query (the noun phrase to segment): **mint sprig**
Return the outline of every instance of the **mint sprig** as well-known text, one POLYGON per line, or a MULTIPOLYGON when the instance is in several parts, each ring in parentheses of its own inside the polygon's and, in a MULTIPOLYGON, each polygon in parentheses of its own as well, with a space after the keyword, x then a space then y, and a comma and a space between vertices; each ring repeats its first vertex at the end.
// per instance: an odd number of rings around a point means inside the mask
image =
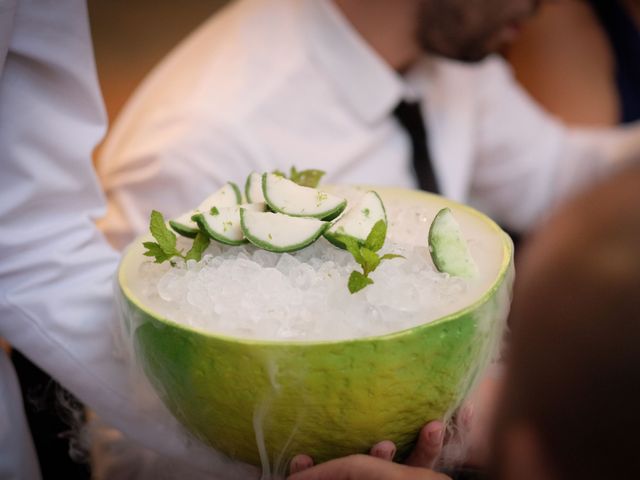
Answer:
POLYGON ((395 254, 387 254, 379 256, 377 252, 383 247, 385 241, 387 229, 387 223, 383 220, 379 220, 373 227, 362 246, 354 237, 343 235, 337 235, 336 238, 345 245, 346 249, 351 253, 355 260, 362 268, 362 272, 357 271, 353 271, 350 275, 348 282, 348 288, 351 294, 358 292, 374 282, 369 276, 380 264, 383 260, 387 260, 397 258, 405 258, 401 255, 395 254))
POLYGON ((153 210, 150 217, 150 231, 156 242, 143 242, 143 246, 147 249, 144 253, 145 256, 154 257, 156 263, 162 263, 166 261, 171 261, 175 256, 186 260, 194 260, 199 261, 209 244, 209 238, 201 232, 196 235, 192 247, 185 255, 181 251, 177 249, 177 236, 167 227, 163 216, 160 212, 153 210))
POLYGON ((184 258, 186 260, 191 260, 200 261, 204 252, 207 248, 209 246, 210 240, 208 236, 201 232, 198 232, 193 242, 191 249, 187 253, 184 258))
POLYGON ((272 173, 291 180, 299 185, 314 188, 318 186, 322 178, 326 172, 316 169, 310 169, 299 171, 293 166, 290 169, 289 177, 283 172, 279 170, 274 170, 272 173))

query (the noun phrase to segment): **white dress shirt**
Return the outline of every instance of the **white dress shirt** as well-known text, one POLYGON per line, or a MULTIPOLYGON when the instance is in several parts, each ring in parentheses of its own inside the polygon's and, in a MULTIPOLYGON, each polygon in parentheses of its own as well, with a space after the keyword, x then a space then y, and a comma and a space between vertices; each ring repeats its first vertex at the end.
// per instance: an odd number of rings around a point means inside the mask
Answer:
POLYGON ((170 54, 141 85, 116 122, 100 156, 99 171, 109 199, 109 213, 102 225, 114 244, 121 247, 148 227, 149 212, 155 208, 172 217, 193 207, 228 179, 242 184, 249 171, 297 168, 320 168, 328 171, 324 182, 344 182, 415 187, 409 139, 391 113, 402 98, 421 98, 428 127, 431 153, 442 192, 453 199, 472 204, 513 230, 526 230, 568 193, 602 175, 605 170, 622 161, 634 142, 639 150, 640 127, 609 132, 570 131, 539 109, 514 81, 508 68, 500 58, 490 58, 478 64, 465 64, 426 56, 404 79, 387 66, 328 0, 240 0, 205 23, 170 54))
MULTIPOLYGON (((91 152, 105 131, 106 120, 96 76, 85 4, 79 0, 0 0, 0 335, 99 413, 101 417, 144 445, 157 449, 169 457, 188 457, 190 462, 211 472, 226 472, 213 478, 249 478, 218 454, 193 441, 165 410, 147 411, 133 399, 129 365, 114 355, 116 345, 111 334, 116 322, 113 294, 113 276, 120 256, 109 247, 94 222, 104 211, 104 198, 92 167, 91 152)), ((0 348, 0 479, 38 479, 40 474, 24 416, 20 394, 13 369, 4 351, 0 348)))

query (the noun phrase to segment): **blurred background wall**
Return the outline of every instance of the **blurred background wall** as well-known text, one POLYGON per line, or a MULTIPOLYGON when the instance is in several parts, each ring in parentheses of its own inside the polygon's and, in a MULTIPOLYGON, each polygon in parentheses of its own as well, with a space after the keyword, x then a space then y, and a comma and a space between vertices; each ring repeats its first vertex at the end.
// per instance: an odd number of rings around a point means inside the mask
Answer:
POLYGON ((174 46, 192 30, 230 0, 89 0, 88 4, 99 78, 110 122, 114 120, 117 114, 135 88, 143 78, 162 58, 174 46))

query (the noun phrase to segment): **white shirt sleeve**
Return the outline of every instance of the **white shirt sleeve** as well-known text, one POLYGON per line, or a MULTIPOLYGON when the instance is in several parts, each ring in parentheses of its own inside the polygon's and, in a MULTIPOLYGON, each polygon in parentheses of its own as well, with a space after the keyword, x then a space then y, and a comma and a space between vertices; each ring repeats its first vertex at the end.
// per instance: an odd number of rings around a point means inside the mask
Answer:
POLYGON ((100 222, 100 227, 114 247, 122 249, 137 236, 148 230, 150 213, 153 209, 161 211, 166 218, 172 218, 194 208, 226 182, 233 181, 243 190, 246 177, 252 170, 262 171, 268 166, 260 165, 249 141, 241 137, 241 133, 229 126, 214 122, 204 113, 182 111, 178 113, 165 112, 160 116, 151 115, 135 125, 129 125, 126 138, 121 135, 108 138, 100 155, 98 169, 108 200, 108 213, 100 222))
POLYGON ((93 222, 104 210, 104 200, 91 164, 91 152, 105 131, 105 115, 96 78, 85 4, 79 0, 31 0, 18 2, 0 84, 0 308, 0 334, 97 412, 104 419, 144 445, 171 456, 189 456, 190 461, 212 470, 228 470, 224 477, 233 477, 234 470, 212 450, 191 447, 194 442, 168 413, 156 415, 143 410, 134 402, 129 381, 130 367, 114 355, 115 345, 111 332, 116 322, 112 282, 119 257, 108 245, 93 222))
POLYGON ((485 77, 478 83, 483 90, 480 96, 480 119, 478 123, 477 153, 470 193, 470 202, 510 228, 519 231, 530 229, 560 201, 640 155, 640 124, 625 128, 609 129, 569 129, 541 109, 514 80, 504 60, 494 59, 489 61, 483 73, 485 77))
POLYGON ((12 33, 16 6, 16 0, 1 0, 0 3, 0 77, 2 73, 12 33))

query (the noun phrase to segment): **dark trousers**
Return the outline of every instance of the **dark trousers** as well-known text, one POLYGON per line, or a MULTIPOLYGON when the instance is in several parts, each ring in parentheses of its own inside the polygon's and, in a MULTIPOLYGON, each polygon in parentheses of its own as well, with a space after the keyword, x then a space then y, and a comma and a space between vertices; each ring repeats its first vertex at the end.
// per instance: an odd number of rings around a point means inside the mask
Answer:
POLYGON ((25 411, 37 454, 43 479, 89 480, 91 475, 87 451, 84 459, 72 460, 70 456, 70 446, 76 451, 74 432, 85 420, 82 404, 48 375, 32 363, 18 351, 12 349, 11 358, 19 380, 25 411))

